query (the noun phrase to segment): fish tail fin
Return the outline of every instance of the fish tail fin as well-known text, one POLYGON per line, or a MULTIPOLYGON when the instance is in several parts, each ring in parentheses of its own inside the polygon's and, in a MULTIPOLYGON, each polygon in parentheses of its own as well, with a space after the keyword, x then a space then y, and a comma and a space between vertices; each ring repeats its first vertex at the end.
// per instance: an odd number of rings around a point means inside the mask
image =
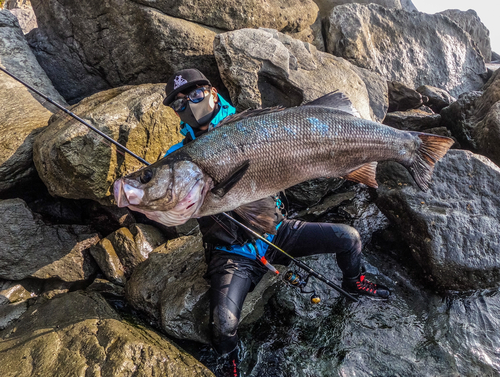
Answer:
POLYGON ((434 168, 436 162, 443 157, 454 143, 454 140, 448 137, 417 132, 410 132, 422 140, 422 142, 415 154, 415 156, 411 162, 407 167, 418 186, 424 191, 427 191, 431 180, 434 168))
POLYGON ((250 225, 268 234, 276 234, 276 205, 274 201, 271 197, 269 197, 237 207, 234 211, 236 213, 250 225))

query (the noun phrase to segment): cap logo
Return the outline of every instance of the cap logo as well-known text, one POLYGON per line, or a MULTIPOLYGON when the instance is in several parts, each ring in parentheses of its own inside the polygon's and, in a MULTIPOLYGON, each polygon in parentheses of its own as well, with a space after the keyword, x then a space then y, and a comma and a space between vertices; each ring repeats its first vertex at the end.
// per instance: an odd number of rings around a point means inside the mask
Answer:
POLYGON ((180 75, 179 75, 175 77, 174 82, 174 90, 187 83, 189 82, 180 75))

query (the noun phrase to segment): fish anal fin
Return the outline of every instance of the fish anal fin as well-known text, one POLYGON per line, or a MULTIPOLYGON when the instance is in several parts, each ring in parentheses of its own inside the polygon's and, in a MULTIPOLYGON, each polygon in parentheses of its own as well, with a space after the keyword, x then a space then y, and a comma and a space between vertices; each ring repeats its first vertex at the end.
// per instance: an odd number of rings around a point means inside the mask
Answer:
POLYGON ((357 169, 348 174, 343 177, 344 179, 359 183, 362 183, 370 187, 377 188, 379 187, 376 181, 376 172, 377 162, 372 162, 363 165, 357 169))
POLYGON ((443 157, 454 143, 454 140, 448 137, 430 134, 415 132, 410 132, 422 140, 422 142, 415 154, 415 158, 411 161, 407 167, 418 186, 424 191, 427 191, 431 180, 434 168, 436 162, 443 157))
POLYGON ((358 112, 354 107, 352 103, 348 97, 342 92, 334 91, 316 99, 301 106, 314 106, 327 107, 335 109, 356 117, 361 118, 360 114, 358 112))
POLYGON ((253 227, 266 233, 271 234, 276 234, 276 205, 272 197, 268 197, 263 199, 243 205, 234 209, 234 212, 238 214, 243 220, 253 227))
POLYGON ((221 198, 241 179, 248 169, 249 165, 249 160, 246 160, 239 166, 226 178, 213 187, 211 191, 213 194, 221 198))

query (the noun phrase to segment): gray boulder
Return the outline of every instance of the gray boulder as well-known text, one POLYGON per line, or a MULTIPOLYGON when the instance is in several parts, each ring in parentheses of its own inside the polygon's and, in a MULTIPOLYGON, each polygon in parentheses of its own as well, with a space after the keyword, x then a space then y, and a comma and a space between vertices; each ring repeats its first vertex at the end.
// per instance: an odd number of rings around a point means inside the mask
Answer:
POLYGON ((32 8, 30 0, 7 0, 4 4, 4 9, 8 9, 11 13, 15 15, 19 22, 21 28, 24 34, 26 34, 33 29, 37 28, 37 22, 36 17, 32 8))
MULTIPOLYGON (((175 338, 192 340, 204 343, 210 343, 209 326, 209 285, 203 277, 206 271, 205 255, 202 243, 201 234, 194 236, 185 236, 169 241, 156 249, 150 254, 148 259, 136 268, 126 285, 126 299, 135 308, 144 313, 153 324, 175 338)), ((249 293, 244 303, 240 322, 250 323, 258 319, 263 312, 264 305, 274 291, 276 277, 267 274, 253 292, 249 293)))
POLYGON ((132 0, 132 1, 146 6, 155 8, 170 16, 225 30, 233 30, 245 28, 253 28, 264 27, 286 32, 298 32, 311 26, 317 18, 318 8, 313 0, 281 0, 269 2, 264 0, 241 0, 237 1, 219 0, 198 0, 193 4, 172 0, 158 0, 153 3, 147 0, 132 0))
MULTIPOLYGON (((30 92, 27 88, 4 73, 0 71, 0 96, 2 100, 2 111, 0 111, 0 170, 0 192, 13 187, 18 183, 28 181, 37 175, 32 160, 32 150, 34 138, 47 124, 50 117, 57 109, 36 95, 30 92)), ((25 39, 15 16, 8 11, 0 9, 0 66, 41 92, 49 96, 54 100, 66 104, 62 98, 53 87, 49 79, 36 60, 25 39)))
POLYGON ((100 242, 89 250, 103 273, 110 281, 120 285, 125 285, 126 280, 137 266, 148 258, 149 254, 158 246, 167 241, 159 230, 150 225, 140 224, 133 224, 130 231, 128 228, 121 228, 99 241, 100 242))
POLYGON ((422 192, 417 189, 406 170, 396 163, 385 163, 378 176, 379 186, 376 204, 389 219, 399 229, 402 240, 407 243, 413 256, 431 280, 441 289, 466 290, 500 286, 500 263, 497 254, 500 249, 500 236, 497 230, 500 225, 500 201, 497 194, 499 189, 500 175, 500 168, 484 157, 467 151, 451 150, 436 166, 429 192, 422 192))
POLYGON ((113 0, 104 2, 99 0, 81 1, 52 1, 33 0, 32 4, 38 21, 38 28, 29 33, 27 38, 38 60, 58 90, 72 104, 96 92, 123 85, 164 82, 177 70, 189 67, 198 67, 215 85, 220 83, 213 53, 213 39, 216 32, 211 28, 169 16, 158 10, 132 1, 113 0))
MULTIPOLYGON (((37 136, 34 146, 34 162, 40 177, 52 195, 75 199, 92 199, 106 205, 111 205, 112 184, 118 177, 136 170, 144 165, 133 157, 127 154, 120 153, 103 138, 72 117, 59 114, 51 118, 49 126, 37 136)), ((138 86, 126 86, 98 93, 87 98, 71 108, 73 112, 135 153, 151 163, 158 160, 170 146, 180 141, 181 136, 178 132, 179 120, 173 111, 162 104, 165 94, 165 84, 146 84, 138 86)))
POLYGON ((189 377, 194 376, 214 377, 212 373, 198 361, 158 334, 143 326, 125 322, 99 294, 93 293, 74 292, 46 301, 41 301, 31 306, 21 318, 0 333, 0 351, 2 355, 0 366, 0 375, 7 377, 36 375, 43 376, 143 376, 189 377))
POLYGON ((389 9, 373 4, 367 5, 349 4, 334 8, 327 21, 327 51, 348 60, 355 65, 368 69, 381 75, 390 81, 398 81, 412 88, 424 85, 431 85, 446 90, 455 97, 462 93, 480 88, 483 84, 482 74, 486 72, 483 57, 471 40, 469 34, 447 17, 440 15, 433 15, 417 12, 409 12, 399 9, 389 9))
POLYGON ((439 127, 441 122, 441 116, 437 114, 420 109, 412 109, 414 110, 403 111, 399 111, 388 113, 383 122, 383 124, 402 130, 423 132, 429 129, 439 127))
POLYGON ((457 101, 448 107, 444 108, 441 112, 444 125, 449 128, 462 145, 477 153, 482 154, 489 158, 498 165, 500 165, 500 152, 498 148, 498 143, 500 140, 500 124, 499 120, 500 100, 500 69, 492 77, 484 88, 484 92, 472 92, 460 97, 457 101))
POLYGON ((29 277, 41 279, 53 279, 68 282, 80 282, 90 279, 98 270, 89 252, 89 248, 99 242, 99 238, 88 226, 74 225, 47 225, 29 210, 25 202, 20 199, 0 200, 0 256, 0 279, 19 280, 29 277))
POLYGON ((388 82, 389 100, 389 112, 400 111, 404 111, 418 108, 424 104, 425 100, 420 93, 410 88, 399 82, 391 81, 393 82, 388 82))
MULTIPOLYGON (((381 98, 385 98, 385 93, 376 93, 383 85, 367 86, 352 65, 345 60, 319 51, 310 44, 302 42, 270 29, 243 29, 217 35, 214 44, 214 51, 222 78, 229 91, 233 102, 239 110, 279 105, 288 106, 296 106, 315 99, 334 90, 339 90, 347 95, 363 118, 370 119, 378 119, 382 113, 385 113, 381 98), (372 111, 369 104, 379 104, 380 107, 372 111), (379 98, 374 100, 370 102, 370 98, 379 98), (370 96, 369 89, 374 91, 370 96)), ((370 80, 371 75, 365 74, 363 78, 370 80)))
POLYGON ((425 105, 431 108, 435 113, 439 114, 442 109, 447 106, 456 101, 457 100, 447 92, 441 89, 427 85, 424 85, 417 88, 416 91, 420 93, 420 94, 428 99, 425 105))
POLYGON ((360 4, 371 4, 369 3, 377 4, 383 6, 387 8, 391 8, 404 9, 408 11, 416 10, 416 9, 411 0, 315 0, 319 7, 321 17, 328 16, 333 8, 340 5, 353 3, 360 4))
POLYGON ((478 48, 481 52, 486 64, 491 61, 491 47, 489 35, 489 31, 481 21, 477 14, 474 10, 470 9, 466 11, 462 11, 457 9, 449 9, 438 13, 448 17, 458 24, 463 29, 470 35, 472 40, 476 43, 478 48))

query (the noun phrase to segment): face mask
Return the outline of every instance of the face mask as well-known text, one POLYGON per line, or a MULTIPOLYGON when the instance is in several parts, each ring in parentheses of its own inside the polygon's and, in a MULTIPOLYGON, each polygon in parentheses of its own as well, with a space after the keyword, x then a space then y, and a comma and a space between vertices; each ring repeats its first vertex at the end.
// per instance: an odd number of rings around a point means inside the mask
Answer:
POLYGON ((193 129, 197 129, 211 121, 215 115, 216 105, 211 94, 207 96, 199 103, 194 103, 190 101, 187 102, 186 107, 184 111, 177 113, 182 121, 190 125, 193 129))

